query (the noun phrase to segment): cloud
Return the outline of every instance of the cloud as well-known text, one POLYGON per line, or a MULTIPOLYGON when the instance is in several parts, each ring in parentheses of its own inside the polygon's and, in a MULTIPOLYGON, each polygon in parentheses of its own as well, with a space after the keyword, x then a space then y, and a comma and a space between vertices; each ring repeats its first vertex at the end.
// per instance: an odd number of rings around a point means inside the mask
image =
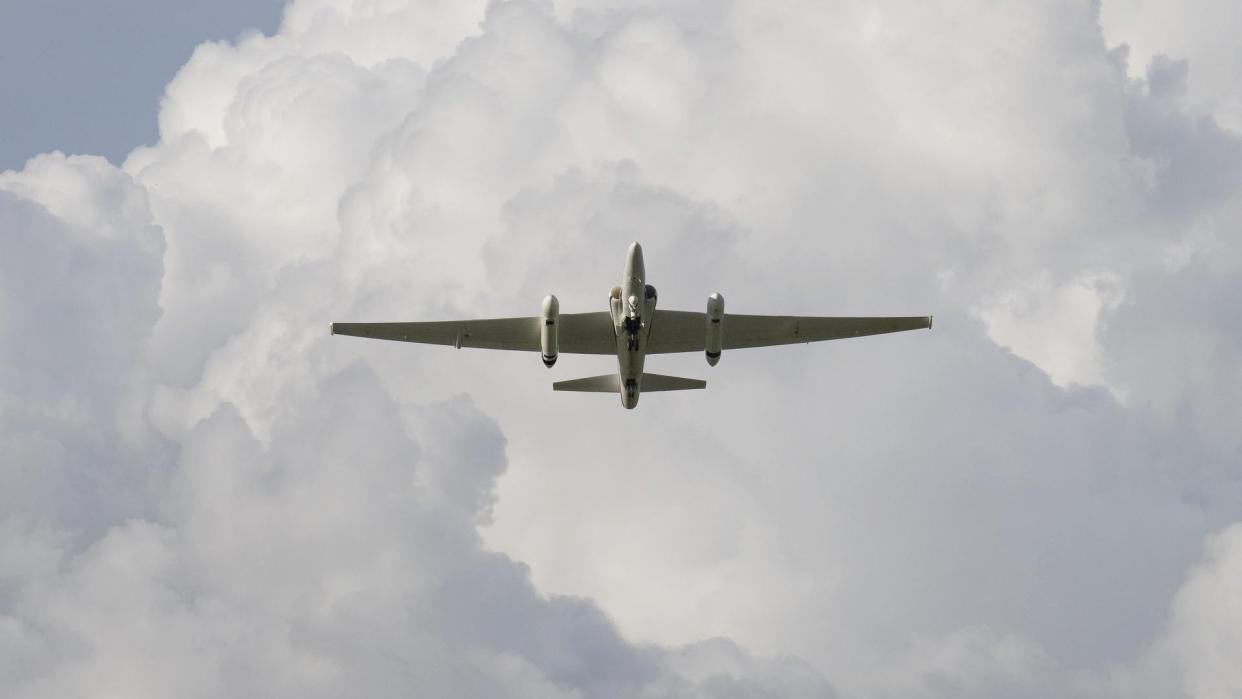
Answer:
MULTIPOLYGON (((404 694, 515 696, 889 696, 1111 694, 1139 683, 1207 697, 1230 681, 1195 644, 1220 635, 1201 614, 1228 575, 1230 544, 1217 544, 1197 569, 1202 541, 1228 541, 1242 510, 1237 482, 1235 289, 1242 149, 1236 136, 1179 97, 1195 66, 1159 60, 1139 80, 1124 51, 1108 49, 1093 2, 793 5, 681 2, 659 7, 603 3, 430 4, 304 1, 289 5, 280 33, 200 47, 166 90, 159 145, 134 151, 120 170, 99 159, 47 155, 0 179, 4 388, 0 658, 1 682, 18 696, 404 694), (549 291, 570 311, 600 309, 631 239, 642 239, 663 307, 696 308, 720 290, 736 313, 937 314, 936 331, 725 356, 706 394, 648 396, 633 414, 601 397, 552 395, 534 358, 329 338, 327 321, 529 314, 549 291)), ((564 357, 554 376, 608 371, 607 358, 564 357)), ((658 357, 659 370, 702 375, 701 357, 658 357)))
POLYGON ((1242 131, 1242 93, 1237 86, 1236 75, 1242 64, 1234 45, 1220 28, 1237 24, 1242 18, 1242 8, 1227 0, 1200 3, 1192 14, 1175 2, 1144 0, 1111 0, 1101 5, 1101 16, 1106 38, 1112 44, 1126 44, 1135 74, 1142 75, 1146 67, 1169 56, 1187 59, 1193 67, 1187 89, 1193 112, 1209 114, 1236 134, 1242 131))
MULTIPOLYGON (((332 279, 334 270, 318 261, 284 270, 235 337, 212 349, 202 373, 216 401, 197 420, 168 410, 177 399, 178 368, 154 357, 170 339, 155 332, 169 285, 163 262, 175 250, 165 239, 188 231, 155 222, 146 187, 100 158, 49 155, 0 180, 4 270, 4 508, 0 528, 0 682, 9 696, 332 696, 360 692, 373 696, 405 696, 412 690, 470 696, 766 696, 833 696, 832 686, 811 668, 793 661, 759 659, 723 640, 674 650, 631 644, 591 600, 539 593, 524 565, 482 546, 476 527, 490 518, 496 478, 506 469, 506 441, 497 425, 463 395, 446 401, 400 403, 375 372, 356 360, 320 368, 328 345, 320 322, 312 339, 286 349, 299 363, 267 381, 233 375, 261 350, 309 333, 297 322, 315 285, 332 279), (283 397, 280 407, 257 408, 270 390, 283 397), (280 323, 283 309, 302 308, 280 323)), ((244 271, 246 251, 214 247, 223 260, 244 271)), ((214 288, 187 266, 185 285, 214 288)), ((201 330, 177 334, 178 344, 202 340, 201 330)))
POLYGON ((159 452, 142 415, 150 382, 138 357, 161 314, 155 298, 163 271, 164 242, 149 210, 146 190, 99 157, 67 157, 56 153, 32 159, 23 173, 0 173, 0 319, 0 423, 5 437, 0 448, 5 466, 0 499, 4 513, 56 525, 96 526, 121 512, 141 512, 145 506, 139 494, 154 474, 141 461, 159 452))
POLYGON ((1168 648, 1185 675, 1185 688, 1193 697, 1223 697, 1235 694, 1242 688, 1242 674, 1232 660, 1242 648, 1241 621, 1242 605, 1235 582, 1242 573, 1242 527, 1236 524, 1209 538, 1204 559, 1192 572, 1175 597, 1172 608, 1172 620, 1167 642, 1168 648))
POLYGON ((1080 693, 1096 696, 1139 697, 1157 697, 1175 695, 1212 698, 1233 696, 1242 685, 1242 677, 1233 661, 1239 651, 1237 579, 1242 537, 1242 526, 1235 524, 1206 538, 1201 558, 1188 571, 1185 579, 1173 598, 1166 627, 1138 659, 1128 664, 1114 667, 1081 681, 1078 687, 1080 693))

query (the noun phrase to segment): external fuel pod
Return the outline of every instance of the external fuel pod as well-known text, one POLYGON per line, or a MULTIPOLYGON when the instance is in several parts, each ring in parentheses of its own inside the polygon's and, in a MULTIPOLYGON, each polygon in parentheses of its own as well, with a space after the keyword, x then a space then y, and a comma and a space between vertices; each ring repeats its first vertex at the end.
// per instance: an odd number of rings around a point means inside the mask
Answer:
POLYGON ((723 334, 724 304, 723 296, 718 293, 713 293, 708 298, 706 316, 706 330, 705 353, 708 364, 714 366, 719 362, 722 350, 723 334))
POLYGON ((559 353, 558 335, 559 321, 559 303, 555 295, 549 295, 542 301, 540 335, 542 360, 545 366, 550 368, 556 363, 559 353))

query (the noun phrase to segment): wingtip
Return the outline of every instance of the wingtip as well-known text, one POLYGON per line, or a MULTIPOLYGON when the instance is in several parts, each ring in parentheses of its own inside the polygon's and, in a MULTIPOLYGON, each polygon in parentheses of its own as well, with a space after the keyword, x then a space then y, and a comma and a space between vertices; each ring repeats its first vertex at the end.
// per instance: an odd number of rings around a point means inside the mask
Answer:
POLYGON ((330 335, 335 335, 335 323, 330 323, 330 335))
POLYGON ((928 318, 928 330, 932 329, 934 322, 934 315, 929 315, 928 318))

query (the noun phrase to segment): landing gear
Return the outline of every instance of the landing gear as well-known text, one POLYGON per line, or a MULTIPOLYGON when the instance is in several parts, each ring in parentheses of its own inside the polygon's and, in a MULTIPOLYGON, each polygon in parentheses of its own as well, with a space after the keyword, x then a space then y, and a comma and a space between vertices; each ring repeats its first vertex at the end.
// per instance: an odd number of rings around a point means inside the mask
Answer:
POLYGON ((639 348, 639 332, 642 325, 640 319, 635 317, 626 317, 621 324, 627 335, 627 349, 631 351, 637 351, 639 348))

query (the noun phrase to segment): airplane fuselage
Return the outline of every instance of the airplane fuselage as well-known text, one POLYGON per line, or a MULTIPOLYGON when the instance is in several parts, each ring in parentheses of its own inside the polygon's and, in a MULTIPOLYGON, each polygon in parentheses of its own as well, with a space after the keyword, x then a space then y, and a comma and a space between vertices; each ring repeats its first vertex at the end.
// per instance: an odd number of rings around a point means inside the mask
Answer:
POLYGON ((642 247, 636 242, 629 247, 621 286, 614 288, 610 297, 610 310, 615 328, 622 404, 628 409, 635 408, 639 398, 648 339, 657 300, 655 289, 646 284, 642 247))

